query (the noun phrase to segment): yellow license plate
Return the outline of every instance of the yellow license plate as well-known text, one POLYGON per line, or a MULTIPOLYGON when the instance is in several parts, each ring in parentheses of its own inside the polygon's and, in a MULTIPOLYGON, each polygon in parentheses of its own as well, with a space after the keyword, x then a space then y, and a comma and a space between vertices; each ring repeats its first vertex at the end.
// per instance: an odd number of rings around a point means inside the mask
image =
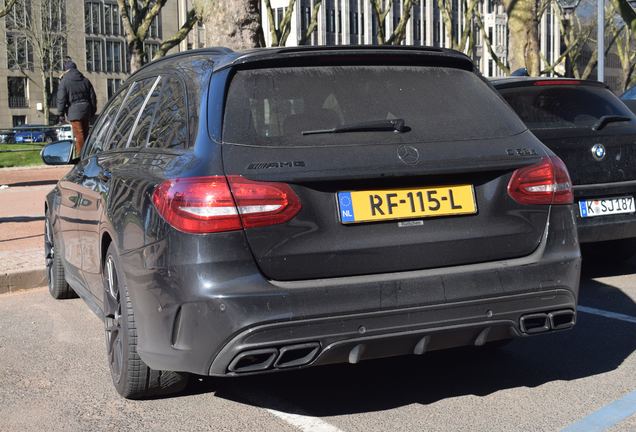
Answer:
POLYGON ((347 191, 338 192, 337 196, 339 207, 340 221, 345 224, 353 223, 416 218, 448 216, 473 214, 477 213, 477 209, 473 185, 454 185, 452 186, 443 186, 389 190, 347 191))

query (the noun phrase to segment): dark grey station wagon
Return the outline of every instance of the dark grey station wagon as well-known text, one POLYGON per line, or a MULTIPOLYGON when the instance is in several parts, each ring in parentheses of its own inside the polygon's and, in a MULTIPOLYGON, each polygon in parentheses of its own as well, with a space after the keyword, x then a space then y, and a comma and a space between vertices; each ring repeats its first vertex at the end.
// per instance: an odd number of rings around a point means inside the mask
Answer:
POLYGON ((153 62, 131 76, 104 109, 79 158, 72 159, 70 141, 46 146, 42 158, 52 164, 73 163, 74 167, 46 198, 46 247, 50 293, 57 299, 79 294, 105 322, 108 362, 116 388, 124 397, 139 398, 176 391, 184 387, 189 374, 231 376, 411 354, 468 345, 491 346, 519 337, 571 328, 575 321, 580 262, 569 175, 562 162, 530 133, 518 117, 478 73, 469 58, 457 52, 435 48, 347 47, 265 49, 239 52, 219 48, 191 51, 153 62))

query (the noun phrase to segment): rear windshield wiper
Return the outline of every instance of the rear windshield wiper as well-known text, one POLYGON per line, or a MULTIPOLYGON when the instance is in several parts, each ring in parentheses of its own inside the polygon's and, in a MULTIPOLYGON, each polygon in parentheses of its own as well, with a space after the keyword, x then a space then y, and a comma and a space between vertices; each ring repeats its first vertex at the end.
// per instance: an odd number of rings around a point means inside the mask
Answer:
POLYGON ((614 122, 625 122, 633 120, 630 116, 615 115, 607 115, 600 117, 598 121, 592 126, 592 130, 598 131, 602 129, 608 124, 614 122))
POLYGON ((408 132, 410 128, 406 126, 403 119, 392 119, 388 120, 379 120, 362 122, 339 126, 334 128, 302 131, 302 135, 326 134, 333 133, 362 132, 391 131, 398 133, 408 132))

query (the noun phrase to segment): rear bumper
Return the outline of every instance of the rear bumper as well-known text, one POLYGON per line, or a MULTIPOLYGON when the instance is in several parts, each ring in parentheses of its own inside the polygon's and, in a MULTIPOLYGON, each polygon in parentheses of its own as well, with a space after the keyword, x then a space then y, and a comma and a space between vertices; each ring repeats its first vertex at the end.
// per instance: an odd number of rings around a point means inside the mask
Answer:
MULTIPOLYGON (((576 309, 580 270, 580 257, 573 214, 569 207, 554 207, 551 213, 549 226, 539 247, 529 256, 501 261, 443 268, 376 275, 289 282, 268 281, 261 276, 251 259, 224 263, 235 273, 221 278, 210 272, 210 263, 185 264, 181 267, 172 266, 167 272, 170 279, 160 280, 161 271, 144 274, 144 269, 152 269, 147 249, 126 254, 124 261, 128 280, 135 279, 137 283, 129 285, 137 319, 139 352, 143 360, 154 369, 183 371, 206 375, 233 375, 238 355, 247 351, 271 353, 271 370, 282 349, 290 345, 308 347, 304 352, 316 351, 302 366, 347 362, 477 344, 510 337, 526 335, 519 326, 522 315, 576 309)), ((292 360, 279 367, 296 367, 292 360)))

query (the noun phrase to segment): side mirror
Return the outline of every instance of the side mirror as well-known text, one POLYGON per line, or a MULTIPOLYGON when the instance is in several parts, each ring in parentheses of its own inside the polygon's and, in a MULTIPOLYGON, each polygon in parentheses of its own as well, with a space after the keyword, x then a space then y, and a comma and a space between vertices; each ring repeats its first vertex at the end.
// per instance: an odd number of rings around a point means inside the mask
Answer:
POLYGON ((74 142, 71 140, 64 140, 58 141, 46 145, 42 150, 40 155, 45 164, 50 165, 66 165, 74 162, 73 158, 74 142))

